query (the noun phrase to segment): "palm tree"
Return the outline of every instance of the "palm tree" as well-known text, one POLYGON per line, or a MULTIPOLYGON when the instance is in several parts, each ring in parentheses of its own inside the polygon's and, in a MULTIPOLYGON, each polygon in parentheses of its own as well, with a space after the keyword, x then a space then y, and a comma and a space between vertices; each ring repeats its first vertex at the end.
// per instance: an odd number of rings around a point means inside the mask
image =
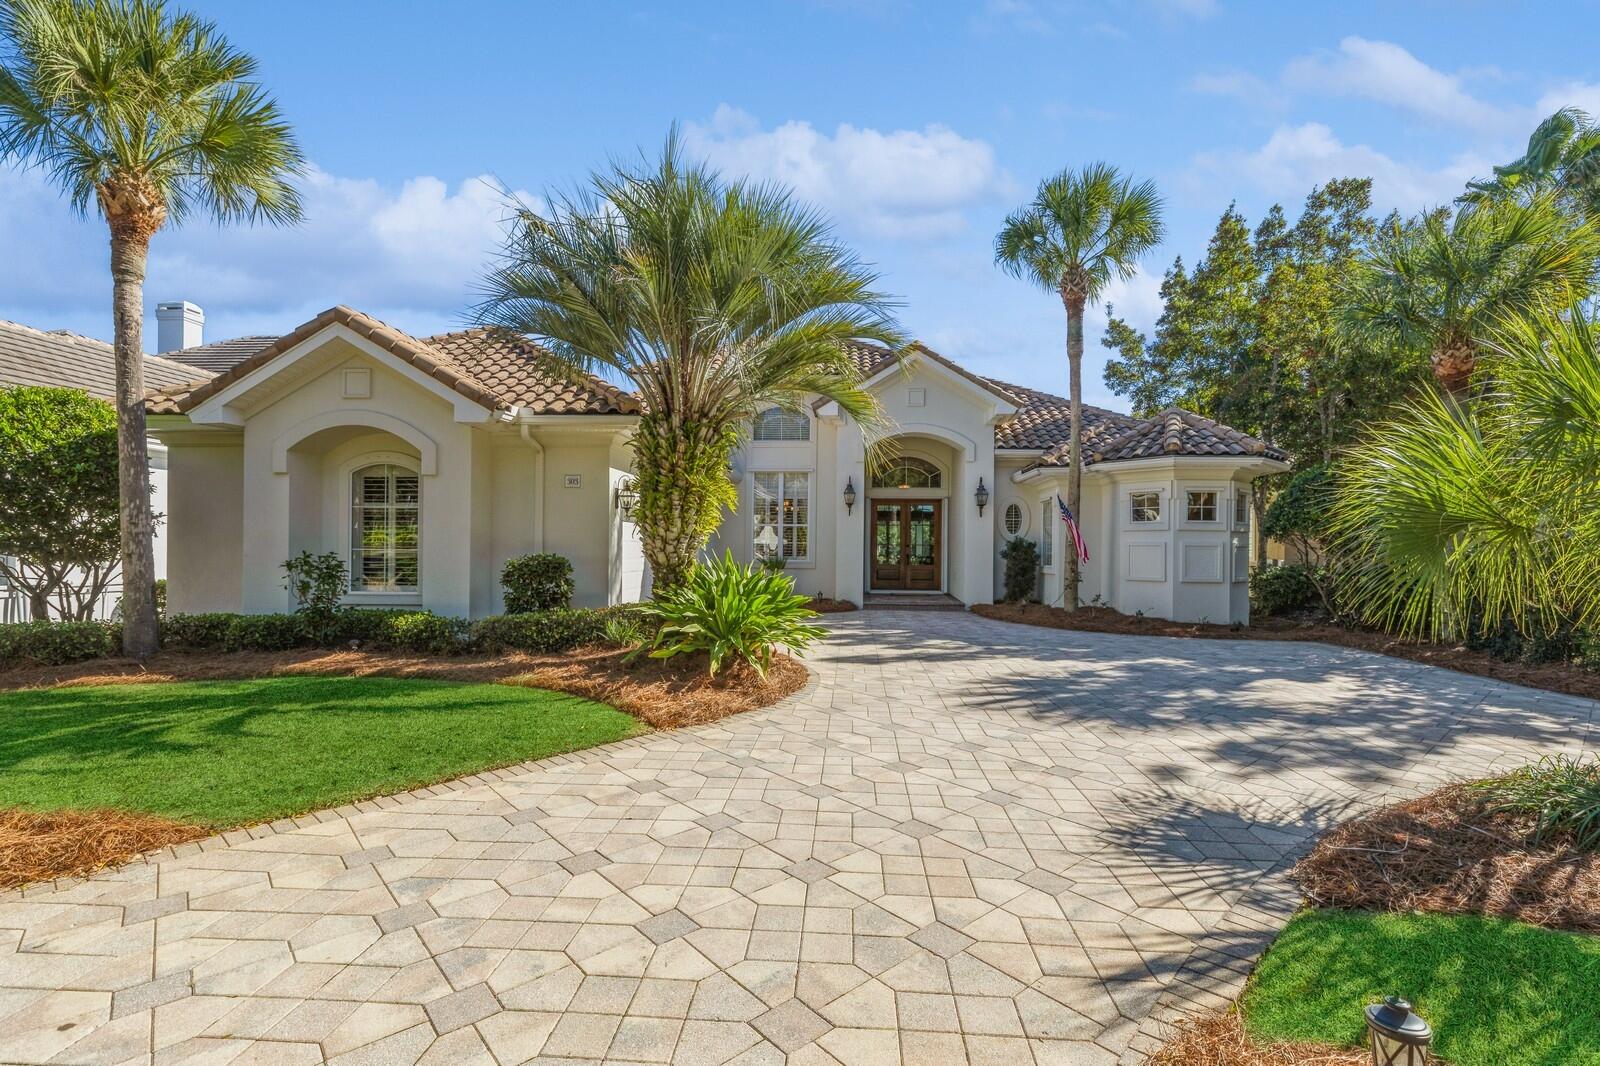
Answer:
POLYGON ((1459 404, 1431 389, 1405 402, 1392 420, 1376 425, 1338 466, 1332 509, 1332 544, 1343 575, 1341 601, 1368 621, 1415 635, 1457 638, 1510 625, 1538 637, 1600 626, 1600 331, 1581 309, 1551 306, 1496 327, 1484 347, 1497 387, 1471 404, 1459 404))
MULTIPOLYGON (((995 262, 1010 274, 1058 294, 1067 313, 1067 348, 1070 385, 1069 508, 1081 519, 1081 462, 1083 321, 1086 305, 1099 299, 1112 278, 1130 279, 1140 258, 1160 243, 1163 235, 1162 202, 1153 183, 1122 177, 1111 164, 1093 163, 1078 171, 1066 170, 1041 182, 1032 201, 1008 217, 995 240, 995 262)), ((1077 608, 1080 577, 1078 555, 1068 552, 1066 607, 1070 610, 1077 608)))
POLYGON ((231 47, 210 22, 167 9, 161 0, 0 0, 0 157, 47 170, 80 214, 94 204, 111 232, 125 654, 143 659, 158 646, 142 363, 143 282, 150 239, 162 226, 198 212, 220 221, 294 222, 300 217, 299 197, 290 180, 302 168, 302 155, 273 101, 253 82, 254 60, 231 47))
POLYGON ((1466 203, 1501 202, 1508 199, 1529 199, 1546 192, 1553 192, 1580 217, 1593 218, 1600 214, 1600 127, 1584 112, 1572 106, 1559 110, 1541 122, 1530 137, 1527 149, 1523 156, 1509 164, 1494 167, 1494 178, 1468 183, 1468 191, 1459 199, 1466 203))
POLYGON ((764 405, 796 408, 812 396, 826 397, 870 431, 881 422, 881 411, 845 350, 850 342, 867 339, 895 347, 903 342, 872 272, 833 239, 824 221, 777 186, 725 181, 710 168, 684 161, 675 128, 658 160, 630 168, 615 164, 573 194, 551 194, 543 212, 519 204, 499 267, 487 275, 478 323, 537 338, 546 350, 547 370, 559 374, 595 373, 628 382, 642 397, 644 410, 631 441, 639 496, 635 517, 656 585, 663 590, 682 585, 699 552, 737 497, 727 469, 744 427, 764 405))
POLYGON ((1465 395, 1487 337, 1495 325, 1545 304, 1565 305, 1584 295, 1600 254, 1600 236, 1591 222, 1572 224, 1555 203, 1551 192, 1523 201, 1509 200, 1464 207, 1452 213, 1437 210, 1415 220, 1393 222, 1374 242, 1369 254, 1357 265, 1343 300, 1343 318, 1357 343, 1392 345, 1427 353, 1439 384, 1457 397, 1465 395))

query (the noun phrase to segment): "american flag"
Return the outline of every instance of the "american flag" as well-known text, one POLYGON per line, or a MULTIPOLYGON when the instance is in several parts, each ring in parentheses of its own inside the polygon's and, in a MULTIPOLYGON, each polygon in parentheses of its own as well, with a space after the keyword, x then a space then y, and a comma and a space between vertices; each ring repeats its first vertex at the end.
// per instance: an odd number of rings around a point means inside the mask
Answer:
POLYGON ((1073 540, 1075 549, 1080 562, 1088 562, 1090 557, 1085 541, 1075 517, 1062 499, 1058 493, 1057 501, 1061 519, 1066 525, 1073 540))

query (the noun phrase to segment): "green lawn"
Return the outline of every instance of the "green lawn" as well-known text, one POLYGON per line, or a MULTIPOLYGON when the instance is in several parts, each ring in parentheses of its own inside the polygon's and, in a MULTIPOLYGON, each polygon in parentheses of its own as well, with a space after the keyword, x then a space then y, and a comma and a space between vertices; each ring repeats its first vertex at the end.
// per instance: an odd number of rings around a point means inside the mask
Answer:
POLYGON ((0 804, 37 809, 116 807, 219 826, 257 822, 407 789, 486 769, 617 740, 644 731, 638 719, 604 705, 572 696, 516 686, 386 678, 282 677, 241 681, 137 684, 0 693, 0 804))
POLYGON ((1310 910, 1295 916, 1263 958, 1242 1001, 1247 1028, 1258 1039, 1358 1044, 1364 1039, 1363 1006, 1395 992, 1405 995, 1435 1029, 1435 1052, 1454 1066, 1573 1066, 1600 1063, 1600 937, 1551 931, 1511 921, 1478 917, 1310 910))

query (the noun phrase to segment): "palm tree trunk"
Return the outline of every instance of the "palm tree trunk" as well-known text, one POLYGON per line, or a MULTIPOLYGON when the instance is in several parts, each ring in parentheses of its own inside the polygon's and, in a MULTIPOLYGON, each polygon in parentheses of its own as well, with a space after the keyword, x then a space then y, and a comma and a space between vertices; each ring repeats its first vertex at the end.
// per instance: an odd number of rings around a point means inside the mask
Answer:
MULTIPOLYGON (((1073 294, 1065 299, 1068 320, 1067 345, 1069 372, 1070 426, 1068 488, 1068 506, 1081 528, 1083 519, 1081 503, 1082 477, 1082 378, 1084 298, 1073 294)), ((1070 538, 1064 547, 1066 566, 1065 609, 1075 612, 1080 602, 1080 563, 1076 549, 1070 538)))
POLYGON ((1430 354, 1430 362, 1437 381, 1443 389, 1459 400, 1466 398, 1476 364, 1476 352, 1472 339, 1459 331, 1451 331, 1441 338, 1430 354))
POLYGON ((651 566, 653 588, 663 590, 682 585, 718 520, 730 487, 727 481, 727 449, 715 427, 646 416, 639 423, 633 439, 639 500, 636 516, 644 556, 651 566))
POLYGON ((111 262, 113 281, 114 339, 123 590, 123 653, 141 661, 158 650, 159 636, 154 601, 153 525, 144 400, 142 333, 143 311, 142 291, 149 237, 117 233, 113 228, 111 262))

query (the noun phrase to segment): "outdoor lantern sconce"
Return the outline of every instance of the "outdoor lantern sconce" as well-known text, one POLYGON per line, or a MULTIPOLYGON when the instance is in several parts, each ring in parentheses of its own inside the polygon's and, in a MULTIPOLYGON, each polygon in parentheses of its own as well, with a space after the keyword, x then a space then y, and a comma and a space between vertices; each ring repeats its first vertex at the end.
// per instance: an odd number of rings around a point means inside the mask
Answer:
POLYGON ((618 483, 615 493, 616 505, 625 521, 632 521, 636 511, 640 496, 635 483, 632 479, 626 479, 618 483))
POLYGON ((853 483, 853 478, 847 476, 847 483, 843 491, 843 500, 847 509, 847 515, 851 514, 853 510, 853 506, 857 498, 857 493, 853 483))
POLYGON ((1409 1002, 1396 995, 1391 995, 1381 1004, 1367 1005, 1365 1013, 1374 1066, 1425 1066, 1433 1033, 1428 1023, 1412 1011, 1409 1002))
POLYGON ((985 485, 982 477, 980 476, 979 484, 974 493, 979 515, 981 517, 990 499, 990 493, 985 485))

